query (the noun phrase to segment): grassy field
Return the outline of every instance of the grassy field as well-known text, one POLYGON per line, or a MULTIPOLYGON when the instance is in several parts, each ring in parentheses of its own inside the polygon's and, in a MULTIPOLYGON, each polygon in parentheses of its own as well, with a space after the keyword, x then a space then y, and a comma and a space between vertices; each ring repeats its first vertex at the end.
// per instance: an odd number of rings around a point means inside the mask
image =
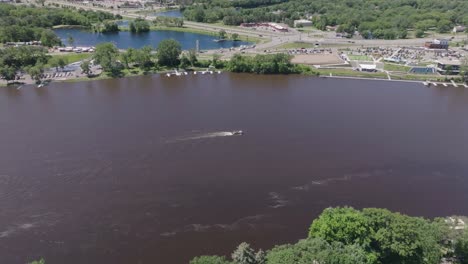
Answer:
POLYGON ((309 48, 313 48, 316 46, 312 43, 296 42, 292 42, 294 43, 285 43, 274 47, 274 48, 281 49, 292 49, 309 48))
POLYGON ((372 58, 368 56, 364 55, 347 55, 350 60, 367 61, 372 61, 372 58))
POLYGON ((67 64, 73 63, 79 61, 90 58, 93 55, 90 53, 69 53, 65 54, 50 54, 52 55, 48 62, 45 66, 48 67, 53 67, 50 65, 52 61, 57 59, 62 58, 66 61, 67 64))
POLYGON ((395 71, 408 72, 411 67, 403 65, 389 63, 385 63, 384 66, 384 70, 391 71, 395 71))
POLYGON ((378 78, 387 79, 387 75, 385 73, 379 72, 375 73, 365 72, 356 71, 349 69, 313 69, 316 71, 320 73, 320 75, 329 76, 331 72, 332 76, 342 76, 357 77, 374 78, 378 78))

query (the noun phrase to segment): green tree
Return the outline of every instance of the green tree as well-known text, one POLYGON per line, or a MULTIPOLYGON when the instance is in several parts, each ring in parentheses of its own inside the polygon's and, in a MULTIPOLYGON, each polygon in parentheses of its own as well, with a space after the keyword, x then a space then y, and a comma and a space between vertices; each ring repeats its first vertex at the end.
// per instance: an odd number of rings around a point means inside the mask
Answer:
POLYGON ((153 63, 152 58, 152 54, 153 48, 150 46, 146 46, 138 50, 135 50, 134 53, 133 58, 134 56, 134 62, 138 64, 141 68, 145 70, 149 70, 152 67, 153 63))
POLYGON ((232 40, 237 41, 239 40, 239 34, 235 33, 234 32, 231 36, 232 40))
POLYGON ((313 221, 309 231, 309 237, 314 238, 321 238, 328 242, 340 242, 346 244, 350 244, 369 245, 370 241, 369 235, 371 232, 367 219, 358 211, 352 208, 346 207, 341 208, 328 208, 323 211, 319 218, 313 221))
POLYGON ((36 83, 39 83, 41 81, 41 77, 44 71, 44 65, 40 63, 39 63, 34 66, 28 68, 27 71, 29 75, 30 75, 32 79, 36 81, 36 83))
POLYGON ((196 257, 190 261, 190 264, 232 264, 232 263, 226 260, 225 257, 215 256, 198 256, 200 257, 196 257))
POLYGON ((84 73, 88 76, 90 76, 91 71, 90 62, 88 61, 83 61, 80 66, 82 70, 83 74, 84 73))
POLYGON ((17 70, 14 67, 6 65, 1 65, 0 63, 0 76, 2 76, 7 82, 7 83, 11 81, 16 79, 17 74, 17 70))
POLYGON ((192 67, 196 65, 198 62, 197 54, 195 50, 196 49, 190 49, 188 52, 188 59, 190 63, 190 64, 192 67))
POLYGON ((215 52, 212 56, 212 63, 210 63, 214 66, 212 67, 219 68, 220 64, 221 66, 220 58, 221 60, 221 55, 216 53, 215 52))
POLYGON ((236 264, 256 264, 255 254, 253 249, 252 249, 248 243, 244 242, 243 241, 231 255, 233 260, 236 264))
POLYGON ((147 32, 150 30, 150 26, 148 22, 146 20, 139 18, 138 18, 133 21, 130 22, 129 27, 130 32, 135 33, 140 33, 147 32))
POLYGON ((190 65, 190 61, 188 57, 184 54, 183 53, 180 59, 180 63, 179 67, 183 69, 187 69, 190 65))
POLYGON ((260 249, 255 255, 255 263, 258 264, 266 264, 266 253, 262 250, 260 249))
POLYGON ((376 262, 368 259, 364 249, 357 245, 345 245, 338 242, 328 243, 322 239, 318 238, 310 238, 308 239, 300 240, 299 242, 293 245, 288 244, 275 247, 267 253, 266 258, 268 264, 288 264, 292 263, 299 264, 327 263, 328 264, 367 264, 376 263, 376 262))
POLYGON ((417 29, 415 33, 416 38, 423 38, 425 34, 424 30, 422 29, 417 29))
POLYGON ((68 61, 67 59, 63 57, 59 57, 57 60, 57 64, 59 68, 60 67, 63 70, 66 65, 67 65, 68 61))
POLYGON ((29 263, 30 264, 45 264, 45 261, 42 257, 40 260, 36 260, 29 263))
POLYGON ((127 50, 121 53, 121 59, 123 63, 126 68, 129 68, 129 64, 135 62, 135 56, 136 50, 133 48, 128 48, 127 50))
POLYGON ((461 264, 468 264, 468 231, 465 230, 460 238, 459 237, 455 244, 455 254, 461 264))
POLYGON ((180 43, 173 39, 166 39, 162 41, 158 44, 157 51, 157 55, 158 63, 163 66, 168 66, 170 67, 179 65, 179 57, 181 53, 181 47, 180 43))
POLYGON ((59 37, 51 30, 47 29, 42 31, 40 39, 41 43, 43 46, 52 47, 52 46, 61 45, 61 41, 59 37))
POLYGON ((226 35, 227 35, 226 31, 223 29, 221 29, 218 33, 218 35, 219 39, 224 40, 222 39, 226 39, 226 35))
POLYGON ((106 42, 108 43, 101 43, 97 45, 96 46, 96 50, 94 53, 93 58, 96 64, 97 64, 101 65, 102 69, 107 72, 110 72, 116 68, 118 68, 117 65, 117 58, 119 54, 119 50, 116 48, 114 44, 110 43, 106 42))

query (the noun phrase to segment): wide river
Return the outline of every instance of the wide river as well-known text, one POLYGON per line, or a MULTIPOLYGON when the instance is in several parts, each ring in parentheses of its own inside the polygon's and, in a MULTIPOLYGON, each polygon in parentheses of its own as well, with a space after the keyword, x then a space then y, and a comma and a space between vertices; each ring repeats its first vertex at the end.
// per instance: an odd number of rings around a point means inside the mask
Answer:
POLYGON ((224 73, 220 75, 175 77, 151 76, 77 83, 54 83, 45 88, 0 88, 0 263, 19 264, 42 257, 49 263, 83 264, 185 263, 198 254, 229 254, 241 241, 248 241, 256 248, 268 249, 275 244, 295 241, 306 236, 311 221, 325 208, 331 206, 382 207, 412 215, 432 217, 468 213, 468 88, 426 87, 418 83, 346 80, 295 76, 264 76, 224 73), (231 130, 245 130, 244 136, 231 136, 231 130))

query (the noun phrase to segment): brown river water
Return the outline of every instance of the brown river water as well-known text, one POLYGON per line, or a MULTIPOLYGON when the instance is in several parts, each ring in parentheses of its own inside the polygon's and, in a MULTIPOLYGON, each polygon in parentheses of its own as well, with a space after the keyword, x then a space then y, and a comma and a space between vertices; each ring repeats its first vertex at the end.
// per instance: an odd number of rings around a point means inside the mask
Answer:
POLYGON ((468 213, 468 88, 427 87, 416 83, 330 79, 299 76, 261 76, 224 73, 220 75, 175 77, 151 76, 78 83, 54 83, 44 88, 0 88, 0 264, 15 264, 45 257, 47 264, 132 264, 185 263, 198 254, 229 254, 241 241, 248 241, 253 247, 267 249, 275 244, 295 241, 306 236, 311 221, 325 208, 331 206, 382 207, 412 215, 429 217, 468 213), (232 130, 243 130, 246 135, 232 136, 232 130))

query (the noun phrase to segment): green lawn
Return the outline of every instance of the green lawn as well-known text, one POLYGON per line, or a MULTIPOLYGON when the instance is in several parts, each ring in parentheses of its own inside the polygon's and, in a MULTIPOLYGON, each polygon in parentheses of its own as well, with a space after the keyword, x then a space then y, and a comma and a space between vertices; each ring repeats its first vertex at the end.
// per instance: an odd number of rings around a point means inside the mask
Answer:
POLYGON ((374 78, 378 78, 387 79, 387 75, 385 73, 379 72, 376 73, 366 72, 355 71, 350 69, 313 69, 321 74, 319 75, 328 76, 330 75, 330 73, 334 76, 344 76, 357 77, 374 78))
POLYGON ((50 54, 52 55, 47 64, 46 67, 51 67, 50 64, 54 59, 63 58, 67 63, 68 64, 83 60, 91 57, 93 55, 90 53, 68 53, 66 54, 50 54))
POLYGON ((287 43, 276 46, 273 48, 282 49, 293 49, 308 48, 312 48, 316 46, 312 43, 296 42, 292 42, 294 43, 287 43))
POLYGON ((391 71, 395 71, 408 72, 411 67, 403 65, 389 63, 385 63, 384 66, 384 70, 391 71))

